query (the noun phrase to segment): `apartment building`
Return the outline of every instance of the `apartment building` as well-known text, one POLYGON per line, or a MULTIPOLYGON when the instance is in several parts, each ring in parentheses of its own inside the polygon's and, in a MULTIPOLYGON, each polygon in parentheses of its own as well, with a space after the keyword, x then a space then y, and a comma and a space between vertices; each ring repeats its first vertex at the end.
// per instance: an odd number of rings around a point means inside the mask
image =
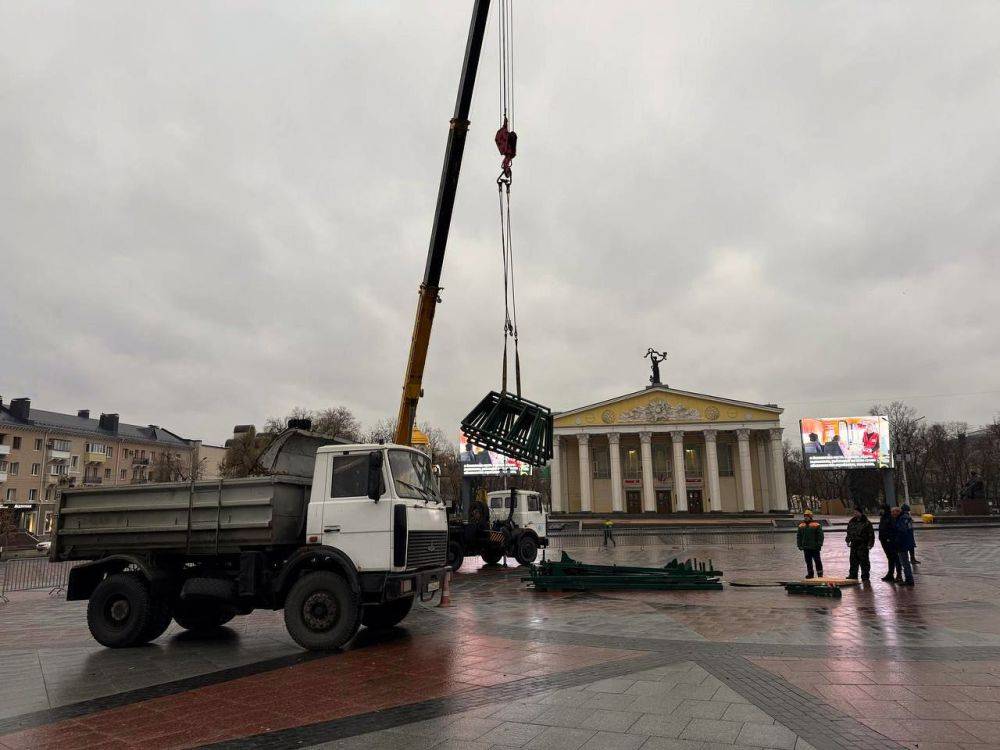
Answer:
POLYGON ((139 426, 120 422, 118 414, 101 414, 98 419, 91 418, 89 410, 83 409, 72 415, 32 408, 30 398, 16 398, 6 405, 0 397, 0 507, 11 509, 17 527, 40 537, 50 533, 57 494, 62 487, 135 484, 151 481, 174 481, 190 479, 194 471, 196 478, 217 478, 218 459, 211 448, 202 449, 200 441, 186 439, 156 425, 139 426))

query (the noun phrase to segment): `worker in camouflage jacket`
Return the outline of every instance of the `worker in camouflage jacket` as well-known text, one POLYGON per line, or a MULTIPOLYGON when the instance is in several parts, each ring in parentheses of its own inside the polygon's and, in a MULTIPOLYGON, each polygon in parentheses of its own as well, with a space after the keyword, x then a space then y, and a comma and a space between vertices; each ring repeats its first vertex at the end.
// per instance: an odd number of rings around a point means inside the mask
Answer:
POLYGON ((813 515, 811 509, 805 509, 804 516, 797 529, 797 543, 798 549, 803 551, 807 568, 807 579, 812 579, 817 575, 823 578, 823 566, 821 554, 824 538, 823 530, 821 524, 813 519, 813 515))
POLYGON ((850 568, 847 578, 857 580, 860 567, 861 580, 866 581, 870 580, 870 562, 869 551, 875 544, 875 534, 873 526, 861 508, 855 508, 854 513, 847 526, 846 537, 846 542, 850 549, 850 568))

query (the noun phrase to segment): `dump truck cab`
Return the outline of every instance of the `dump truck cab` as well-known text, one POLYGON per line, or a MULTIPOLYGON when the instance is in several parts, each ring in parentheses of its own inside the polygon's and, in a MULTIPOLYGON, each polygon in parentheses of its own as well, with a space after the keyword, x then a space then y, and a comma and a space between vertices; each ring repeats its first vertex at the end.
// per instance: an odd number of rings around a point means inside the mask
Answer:
POLYGON ((361 575, 370 571, 398 573, 443 563, 447 542, 447 513, 439 494, 430 460, 422 451, 402 445, 353 444, 322 446, 316 453, 317 470, 314 477, 309 505, 306 537, 309 544, 319 544, 344 551, 361 575))

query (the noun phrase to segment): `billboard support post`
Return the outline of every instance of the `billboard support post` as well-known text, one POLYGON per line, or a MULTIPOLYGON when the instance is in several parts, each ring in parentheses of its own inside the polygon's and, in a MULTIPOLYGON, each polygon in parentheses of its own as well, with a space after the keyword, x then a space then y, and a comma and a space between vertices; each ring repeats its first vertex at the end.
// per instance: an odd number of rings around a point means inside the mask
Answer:
POLYGON ((884 468, 880 470, 882 475, 884 492, 885 496, 886 504, 892 507, 897 505, 897 499, 895 490, 894 475, 894 470, 890 468, 884 468))

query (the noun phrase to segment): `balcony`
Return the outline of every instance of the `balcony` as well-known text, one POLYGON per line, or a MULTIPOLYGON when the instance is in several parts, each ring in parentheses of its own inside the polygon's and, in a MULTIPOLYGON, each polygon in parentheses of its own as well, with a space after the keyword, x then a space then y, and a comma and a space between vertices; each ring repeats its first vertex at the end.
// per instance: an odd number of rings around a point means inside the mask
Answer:
POLYGON ((85 462, 89 464, 103 464, 107 459, 106 453, 102 452, 87 451, 85 454, 85 462))
POLYGON ((150 459, 147 457, 135 457, 132 462, 134 466, 150 466, 150 459))
POLYGON ((6 456, 10 454, 11 449, 11 445, 0 444, 0 457, 6 456))
POLYGON ((84 476, 82 481, 84 485, 101 485, 103 482, 103 478, 99 476, 84 476))
POLYGON ((0 483, 6 482, 8 478, 8 472, 5 470, 1 471, 0 472, 0 483))
POLYGON ((62 450, 51 447, 48 450, 48 457, 50 461, 61 462, 70 460, 71 454, 70 450, 62 450))

